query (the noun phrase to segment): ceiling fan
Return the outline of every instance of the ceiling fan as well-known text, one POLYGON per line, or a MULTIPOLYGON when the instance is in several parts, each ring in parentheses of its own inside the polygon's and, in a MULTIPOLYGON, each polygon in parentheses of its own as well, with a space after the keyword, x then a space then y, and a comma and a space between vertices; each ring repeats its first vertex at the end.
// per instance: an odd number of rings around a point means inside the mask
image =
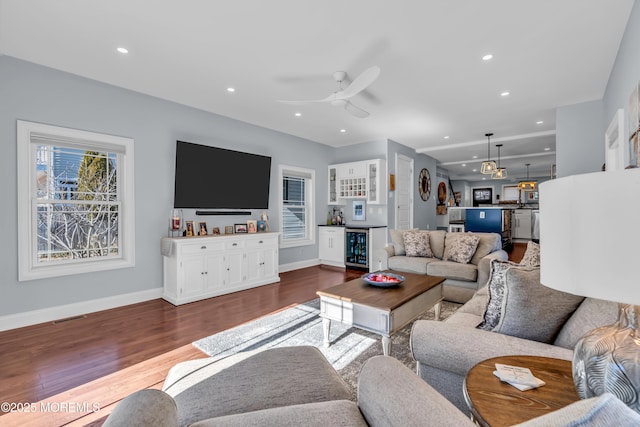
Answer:
POLYGON ((337 71, 333 73, 333 78, 338 84, 339 89, 324 99, 313 100, 291 101, 280 100, 279 102, 295 105, 299 105, 308 103, 327 102, 334 106, 342 107, 347 111, 353 115, 360 118, 367 118, 370 113, 352 104, 349 99, 366 89, 369 86, 377 79, 380 73, 380 68, 377 66, 372 66, 364 71, 357 77, 353 81, 347 88, 342 88, 342 83, 346 77, 346 72, 342 71, 337 71))

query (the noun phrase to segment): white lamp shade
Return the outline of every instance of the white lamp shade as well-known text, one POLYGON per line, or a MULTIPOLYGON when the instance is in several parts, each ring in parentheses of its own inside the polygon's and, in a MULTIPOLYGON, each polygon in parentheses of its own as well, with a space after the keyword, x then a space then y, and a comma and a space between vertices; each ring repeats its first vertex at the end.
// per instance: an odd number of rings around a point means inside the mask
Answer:
POLYGON ((540 183, 540 217, 541 283, 548 287, 583 296, 628 304, 640 305, 640 168, 570 176, 540 183))

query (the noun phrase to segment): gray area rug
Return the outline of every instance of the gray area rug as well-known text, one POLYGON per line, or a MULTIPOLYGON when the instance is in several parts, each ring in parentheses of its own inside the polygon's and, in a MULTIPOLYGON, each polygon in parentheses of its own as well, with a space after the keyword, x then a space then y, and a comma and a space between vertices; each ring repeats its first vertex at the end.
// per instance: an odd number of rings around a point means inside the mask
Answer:
MULTIPOLYGON (((324 348, 323 341, 322 321, 319 315, 319 298, 310 301, 255 320, 194 342, 194 346, 215 359, 220 359, 236 353, 276 347, 310 345, 318 348, 341 375, 351 389, 353 401, 355 400, 358 374, 363 363, 371 357, 382 354, 381 336, 356 328, 348 326, 332 321, 330 337, 331 343, 329 348, 324 348)), ((409 351, 409 338, 412 324, 411 322, 392 336, 392 355, 415 372, 415 363, 409 351)), ((441 312, 441 319, 445 319, 459 308, 460 304, 443 301, 441 312)), ((431 309, 421 315, 417 319, 433 319, 435 310, 431 309)))

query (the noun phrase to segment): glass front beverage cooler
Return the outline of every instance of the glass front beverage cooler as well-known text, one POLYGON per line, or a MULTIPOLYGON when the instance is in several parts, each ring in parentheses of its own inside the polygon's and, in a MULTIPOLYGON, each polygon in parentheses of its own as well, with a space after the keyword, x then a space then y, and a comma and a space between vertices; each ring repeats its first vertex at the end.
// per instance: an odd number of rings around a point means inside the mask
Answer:
POLYGON ((345 244, 345 265, 352 267, 356 267, 368 269, 369 265, 368 258, 369 252, 368 229, 346 229, 345 244))

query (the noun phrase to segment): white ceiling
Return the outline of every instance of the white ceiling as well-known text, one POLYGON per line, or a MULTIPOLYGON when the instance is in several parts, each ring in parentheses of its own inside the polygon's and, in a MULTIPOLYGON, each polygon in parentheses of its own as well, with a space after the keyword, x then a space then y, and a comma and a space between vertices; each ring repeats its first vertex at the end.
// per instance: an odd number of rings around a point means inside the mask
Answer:
POLYGON ((494 143, 502 143, 501 162, 515 179, 526 175, 525 163, 531 163, 531 176, 547 176, 555 158, 555 107, 602 98, 634 0, 347 0, 249 0, 235 1, 187 0, 0 0, 0 53, 69 72, 336 147, 388 138, 430 155, 448 169, 454 179, 480 179, 480 174, 471 172, 487 156, 486 132, 492 132, 492 158, 498 157, 494 143), (351 79, 372 65, 381 67, 381 75, 368 90, 351 99, 354 104, 372 113, 367 119, 359 119, 330 104, 286 105, 276 100, 320 99, 338 89, 331 73, 343 69, 351 79), (117 54, 117 46, 129 48, 129 55, 117 54), (487 52, 495 56, 490 62, 480 60, 487 52), (237 88, 235 94, 225 91, 230 86, 237 88), (509 90, 509 97, 499 95, 509 90))

